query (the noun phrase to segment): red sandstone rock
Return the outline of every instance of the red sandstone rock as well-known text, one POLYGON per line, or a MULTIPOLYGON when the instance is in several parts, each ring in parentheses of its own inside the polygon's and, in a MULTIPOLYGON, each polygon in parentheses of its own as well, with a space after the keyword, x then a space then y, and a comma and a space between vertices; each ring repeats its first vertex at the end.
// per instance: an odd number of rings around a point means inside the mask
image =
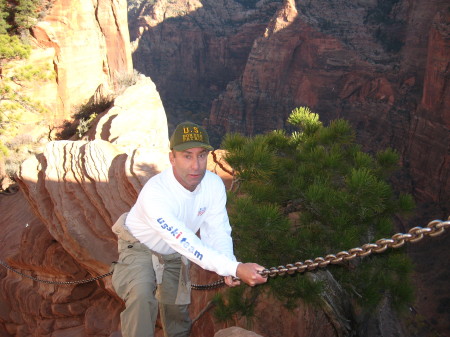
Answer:
POLYGON ((55 79, 47 84, 46 91, 38 87, 34 88, 36 97, 42 99, 43 104, 52 110, 55 117, 60 120, 64 118, 68 119, 73 112, 73 108, 85 102, 93 96, 97 88, 102 85, 113 91, 112 81, 132 72, 132 64, 126 13, 126 1, 112 2, 108 0, 102 0, 94 3, 89 1, 80 1, 75 9, 70 1, 54 1, 45 18, 32 28, 36 46, 32 53, 32 58, 45 62, 49 62, 56 73, 55 79))
POLYGON ((292 0, 284 2, 267 27, 265 34, 255 39, 241 79, 228 84, 227 90, 213 102, 209 122, 211 129, 221 132, 237 131, 250 135, 284 127, 288 115, 296 106, 309 106, 326 124, 330 119, 341 118, 349 120, 356 127, 358 140, 368 150, 373 151, 390 146, 402 154, 405 175, 411 175, 411 182, 399 181, 399 188, 412 192, 419 202, 420 212, 431 212, 420 216, 427 220, 431 216, 448 216, 449 184, 449 162, 448 153, 450 117, 447 69, 449 62, 449 15, 445 5, 440 1, 404 3, 384 12, 372 1, 352 7, 348 1, 340 1, 329 6, 325 3, 311 2, 307 5, 292 0), (431 202, 436 206, 431 210, 425 205, 431 202), (386 16, 384 21, 374 14, 386 16))
MULTIPOLYGON (((21 188, 19 193, 1 198, 2 229, 7 243, 0 246, 0 258, 15 268, 39 279, 65 282, 86 279, 107 273, 110 265, 117 257, 116 238, 109 228, 119 215, 131 207, 144 183, 153 175, 168 166, 167 143, 167 127, 164 110, 154 110, 156 104, 147 104, 147 110, 122 104, 122 113, 127 114, 131 111, 149 122, 141 128, 146 128, 148 135, 161 135, 151 138, 151 146, 139 149, 129 148, 130 142, 120 142, 121 134, 126 138, 130 130, 124 125, 119 131, 106 132, 113 135, 117 145, 98 139, 90 141, 58 141, 49 143, 42 153, 30 158, 22 165, 18 181, 21 188)), ((16 336, 108 336, 118 328, 122 304, 111 289, 109 277, 85 284, 57 285, 31 281, 5 269, 0 269, 0 286, 2 290, 0 300, 0 328, 16 336)), ((138 103, 158 101, 159 97, 151 82, 143 80, 141 84, 123 94, 122 98, 129 98, 139 90, 142 98, 138 103)), ((99 124, 105 130, 105 124, 100 120, 99 124)), ((109 119, 110 115, 106 114, 104 118, 109 119)))

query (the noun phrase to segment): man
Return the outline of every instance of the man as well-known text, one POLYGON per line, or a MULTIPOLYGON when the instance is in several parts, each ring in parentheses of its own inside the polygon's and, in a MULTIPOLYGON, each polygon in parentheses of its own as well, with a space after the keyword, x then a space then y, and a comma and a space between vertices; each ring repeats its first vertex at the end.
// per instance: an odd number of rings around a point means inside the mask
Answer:
POLYGON ((127 337, 153 337, 155 324, 159 308, 165 336, 174 337, 189 336, 191 325, 188 308, 190 298, 189 260, 207 270, 213 271, 224 277, 226 285, 233 287, 240 284, 236 277, 251 286, 268 281, 259 273, 264 267, 254 263, 238 263, 233 253, 231 230, 226 209, 226 191, 221 178, 206 169, 208 153, 213 149, 204 128, 191 122, 185 122, 178 125, 171 137, 169 159, 172 166, 151 178, 145 185, 139 195, 137 201, 128 214, 121 217, 112 228, 119 237, 119 262, 115 265, 112 281, 117 294, 125 301, 126 307, 121 314, 122 336, 127 337), (200 238, 195 234, 200 230, 200 238))

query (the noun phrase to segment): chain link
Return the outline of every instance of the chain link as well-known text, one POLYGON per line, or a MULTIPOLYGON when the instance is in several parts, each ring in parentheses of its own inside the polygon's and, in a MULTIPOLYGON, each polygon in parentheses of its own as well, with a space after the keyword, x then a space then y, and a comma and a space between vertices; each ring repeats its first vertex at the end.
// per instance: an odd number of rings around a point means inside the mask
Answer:
MULTIPOLYGON (((323 268, 331 264, 338 264, 344 261, 349 261, 357 257, 364 257, 374 253, 381 253, 385 251, 389 248, 397 248, 401 247, 407 242, 415 243, 421 240, 426 236, 435 237, 443 234, 450 225, 450 216, 448 221, 434 220, 428 223, 427 227, 413 227, 406 234, 400 233, 396 233, 390 239, 385 238, 377 240, 375 243, 369 243, 365 244, 361 247, 352 248, 347 251, 342 251, 335 254, 329 254, 324 257, 317 257, 313 260, 308 259, 303 262, 298 262, 284 266, 273 267, 259 271, 259 275, 274 277, 278 275, 293 274, 297 272, 301 273, 314 270, 318 268, 323 268)), ((89 283, 103 278, 112 275, 112 272, 86 279, 75 281, 53 281, 40 279, 26 274, 17 270, 0 260, 0 264, 7 269, 24 277, 40 283, 63 285, 69 285, 89 283)), ((204 285, 192 284, 190 289, 197 290, 208 290, 222 287, 225 283, 223 278, 212 283, 204 285)))

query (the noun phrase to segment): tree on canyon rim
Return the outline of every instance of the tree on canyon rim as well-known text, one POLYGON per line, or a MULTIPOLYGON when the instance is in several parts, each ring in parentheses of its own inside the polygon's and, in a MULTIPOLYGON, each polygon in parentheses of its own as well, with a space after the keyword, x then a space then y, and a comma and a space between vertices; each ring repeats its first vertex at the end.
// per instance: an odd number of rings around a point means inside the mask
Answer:
MULTIPOLYGON (((308 108, 303 107, 293 110, 287 121, 299 130, 291 134, 278 130, 262 135, 247 137, 237 134, 227 134, 220 147, 228 151, 225 158, 235 172, 233 184, 229 192, 228 206, 237 256, 242 260, 256 262, 267 267, 283 265, 343 251, 394 234, 394 216, 400 214, 405 216, 413 210, 414 204, 411 196, 407 194, 396 194, 390 184, 389 177, 397 168, 400 156, 390 148, 372 155, 363 152, 355 140, 355 132, 346 120, 334 120, 327 126, 323 126, 317 114, 311 112, 308 108)), ((346 291, 353 304, 365 310, 372 310, 387 295, 396 309, 404 309, 413 297, 410 281, 411 263, 403 251, 398 249, 379 254, 374 254, 327 267, 346 291)), ((310 303, 319 303, 323 284, 312 280, 307 273, 274 277, 268 281, 268 290, 288 307, 296 307, 299 298, 310 303)), ((240 287, 228 290, 226 298, 218 296, 216 300, 217 307, 215 314, 219 320, 229 320, 235 314, 250 317, 254 314, 254 305, 261 291, 267 287, 240 287)))

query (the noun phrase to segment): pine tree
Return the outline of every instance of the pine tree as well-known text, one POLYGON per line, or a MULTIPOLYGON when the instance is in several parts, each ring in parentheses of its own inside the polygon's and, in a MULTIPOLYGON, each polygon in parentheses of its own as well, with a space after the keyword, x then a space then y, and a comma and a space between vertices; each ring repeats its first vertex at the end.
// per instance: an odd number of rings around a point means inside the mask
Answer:
MULTIPOLYGON (((253 261, 268 267, 283 265, 342 251, 392 235, 394 227, 393 221, 394 215, 411 211, 414 206, 411 196, 395 194, 388 181, 389 176, 397 167, 399 155, 389 148, 374 155, 364 153, 356 142, 355 132, 346 120, 334 120, 327 127, 323 126, 318 115, 303 107, 294 110, 287 121, 299 130, 289 135, 285 131, 279 130, 249 138, 238 134, 227 134, 220 146, 228 152, 225 158, 235 172, 233 188, 230 192, 228 205, 237 255, 241 261, 253 261)), ((371 255, 351 262, 359 267, 333 266, 327 267, 355 301, 368 310, 373 309, 385 295, 389 295, 393 300, 394 306, 401 308, 412 299, 412 288, 409 282, 411 264, 403 252, 392 251, 379 255, 371 255)), ((289 306, 295 306, 298 299, 314 302, 321 291, 321 284, 299 274, 270 279, 268 285, 272 293, 289 306)), ((223 318, 225 311, 229 317, 240 310, 236 304, 232 311, 223 304, 218 308, 223 318)), ((248 296, 253 297, 260 289, 250 289, 248 296)))
POLYGON ((7 10, 7 5, 6 0, 0 0, 0 34, 6 34, 10 26, 7 22, 7 17, 8 19, 9 14, 7 10))
POLYGON ((37 10, 38 5, 40 4, 41 0, 19 0, 17 5, 15 9, 14 21, 16 26, 19 31, 22 30, 27 29, 33 25, 36 21, 38 15, 37 10))

